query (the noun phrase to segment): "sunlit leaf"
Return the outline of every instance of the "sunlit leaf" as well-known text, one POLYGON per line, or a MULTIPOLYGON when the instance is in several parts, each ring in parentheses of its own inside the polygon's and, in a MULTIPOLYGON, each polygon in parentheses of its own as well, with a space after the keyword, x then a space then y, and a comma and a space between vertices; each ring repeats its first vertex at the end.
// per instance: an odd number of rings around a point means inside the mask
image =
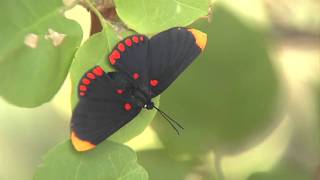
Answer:
POLYGON ((190 24, 199 18, 207 15, 209 7, 209 0, 144 0, 115 0, 116 10, 118 14, 121 19, 125 23, 131 28, 138 32, 147 34, 159 32, 176 26, 185 26, 190 24))
POLYGON ((56 93, 62 84, 66 76, 76 49, 81 41, 82 34, 80 26, 74 21, 66 19, 63 14, 63 5, 62 0, 42 1, 28 0, 22 1, 0 1, 1 10, 0 25, 1 29, 0 54, 0 96, 2 96, 8 101, 16 105, 26 107, 34 107, 49 101, 56 93))
POLYGON ((69 140, 52 149, 46 156, 43 163, 39 168, 34 176, 34 180, 83 180, 93 179, 96 180, 117 179, 126 180, 144 180, 148 179, 148 175, 144 168, 137 163, 137 157, 134 151, 127 147, 113 142, 104 142, 97 148, 91 151, 83 153, 77 152, 74 150, 69 140))

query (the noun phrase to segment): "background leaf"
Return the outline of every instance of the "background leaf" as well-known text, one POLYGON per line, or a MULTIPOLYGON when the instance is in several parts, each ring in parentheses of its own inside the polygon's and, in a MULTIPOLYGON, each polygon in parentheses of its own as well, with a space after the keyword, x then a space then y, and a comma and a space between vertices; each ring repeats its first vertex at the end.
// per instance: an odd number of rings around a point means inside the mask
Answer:
POLYGON ((190 24, 199 18, 207 15, 209 7, 209 0, 196 0, 198 1, 190 0, 129 0, 131 1, 123 0, 115 0, 116 10, 119 16, 123 22, 131 28, 140 33, 146 34, 155 33, 177 26, 185 26, 190 24))
POLYGON ((84 153, 76 152, 72 146, 69 140, 59 145, 48 153, 45 158, 43 163, 34 176, 34 180, 68 180, 72 179, 77 180, 86 180, 90 179, 99 180, 113 179, 134 180, 144 180, 148 179, 148 175, 144 168, 137 163, 137 157, 133 150, 123 145, 108 141, 104 142, 98 147, 91 151, 84 153))
MULTIPOLYGON (((84 73, 96 65, 100 65, 107 72, 114 71, 114 69, 109 63, 106 59, 106 57, 119 40, 116 34, 110 29, 107 29, 103 31, 95 34, 88 39, 79 50, 76 54, 74 62, 71 69, 72 90, 72 105, 73 109, 78 101, 78 92, 77 87, 80 79, 84 73)), ((155 115, 157 111, 153 110, 151 111, 143 109, 136 118, 123 127, 109 138, 113 140, 119 142, 125 142, 131 139, 141 133, 148 125, 155 115)), ((157 106, 159 103, 159 97, 153 99, 157 106)))
MULTIPOLYGON (((278 84, 277 79, 266 50, 266 45, 261 34, 244 25, 223 7, 216 5, 213 15, 213 23, 202 21, 193 25, 193 27, 197 28, 208 34, 208 43, 204 52, 175 82, 169 89, 162 94, 161 109, 166 112, 174 114, 174 118, 181 122, 185 128, 181 136, 176 136, 172 130, 167 124, 157 120, 153 121, 153 126, 167 150, 173 153, 202 153, 211 148, 221 151, 226 150, 234 152, 245 147, 247 143, 257 139, 267 132, 268 127, 271 127, 277 107, 278 84)), ((155 119, 161 118, 158 114, 155 119)))
POLYGON ((192 168, 192 163, 188 161, 184 162, 180 162, 175 160, 167 155, 164 151, 160 150, 145 150, 147 151, 142 151, 138 153, 139 162, 147 169, 151 180, 173 179, 184 179, 184 178, 188 172, 191 172, 192 168))
POLYGON ((26 0, 24 1, 1 1, 0 5, 2 9, 0 20, 1 33, 0 50, 0 95, 10 102, 16 105, 26 107, 35 107, 50 100, 56 94, 63 82, 66 76, 72 60, 73 55, 81 40, 82 34, 80 26, 76 22, 66 19, 63 14, 63 5, 61 0, 46 1, 40 2, 33 0, 26 0), (53 40, 44 38, 48 33, 49 29, 60 34, 54 34, 54 38, 57 44, 54 45, 53 40), (59 37, 61 41, 59 45, 59 37))
POLYGON ((161 149, 155 150, 146 150, 138 152, 138 158, 141 165, 147 169, 149 176, 151 180, 161 180, 166 179, 171 180, 190 179, 213 180, 215 179, 212 171, 215 168, 211 167, 210 172, 204 169, 207 168, 199 162, 188 160, 178 160, 171 157, 165 151, 161 149))
POLYGON ((282 160, 274 167, 268 172, 259 172, 254 174, 250 176, 247 180, 272 180, 276 179, 287 180, 309 180, 313 179, 312 176, 309 171, 305 169, 302 165, 300 165, 295 162, 287 160, 282 160))

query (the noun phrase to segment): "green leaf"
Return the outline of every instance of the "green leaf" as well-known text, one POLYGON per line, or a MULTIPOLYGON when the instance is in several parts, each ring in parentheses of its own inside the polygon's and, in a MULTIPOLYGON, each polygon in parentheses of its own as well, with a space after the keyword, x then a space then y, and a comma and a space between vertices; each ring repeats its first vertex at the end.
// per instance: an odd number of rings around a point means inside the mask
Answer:
MULTIPOLYGON (((114 32, 108 29, 103 31, 93 35, 94 36, 90 37, 76 53, 74 62, 71 68, 72 91, 72 107, 74 108, 78 100, 78 83, 83 74, 94 66, 98 64, 107 72, 114 71, 114 69, 109 63, 106 59, 106 57, 119 40, 114 32)), ((156 114, 156 110, 145 110, 143 109, 136 118, 123 127, 109 138, 113 140, 119 142, 125 142, 131 139, 141 133, 145 129, 156 114)), ((158 107, 159 101, 159 97, 152 99, 158 107)))
POLYGON ((207 15, 209 7, 209 0, 144 0, 115 0, 116 9, 117 13, 123 22, 131 28, 140 33, 147 34, 159 32, 168 29, 172 27, 181 26, 186 26, 190 24, 199 18, 207 15))
POLYGON ((115 143, 114 142, 106 141, 93 150, 85 153, 76 152, 72 146, 69 140, 51 150, 46 156, 43 163, 35 173, 34 180, 84 180, 92 179, 97 180, 115 179, 128 180, 144 180, 148 179, 148 175, 144 168, 137 163, 137 157, 134 151, 126 146, 115 143))
POLYGON ((74 54, 81 41, 82 33, 80 26, 75 22, 64 17, 62 0, 56 0, 40 2, 36 0, 26 0, 22 1, 1 1, 0 4, 2 10, 0 18, 1 36, 0 47, 0 95, 10 102, 16 105, 26 107, 35 107, 47 102, 56 94, 63 82, 68 72, 74 54))
POLYGON ((220 6, 216 4, 213 16, 213 23, 202 21, 194 25, 197 28, 208 34, 208 44, 202 55, 181 75, 161 97, 161 109, 167 113, 174 114, 174 118, 178 120, 185 128, 180 136, 176 136, 171 127, 157 119, 162 118, 158 115, 153 122, 153 126, 157 132, 161 141, 166 148, 173 153, 187 153, 200 154, 211 149, 222 151, 225 150, 234 152, 245 147, 254 140, 258 138, 265 137, 271 126, 274 127, 274 116, 279 107, 277 106, 279 89, 277 78, 267 53, 267 47, 262 35, 246 26, 226 10, 220 6))

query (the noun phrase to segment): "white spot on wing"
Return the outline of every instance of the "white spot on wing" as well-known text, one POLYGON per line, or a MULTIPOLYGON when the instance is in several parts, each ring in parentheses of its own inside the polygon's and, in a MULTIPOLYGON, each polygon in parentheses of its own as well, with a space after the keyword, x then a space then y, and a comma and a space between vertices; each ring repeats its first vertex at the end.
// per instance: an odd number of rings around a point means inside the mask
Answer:
POLYGON ((66 36, 67 35, 63 34, 57 32, 50 28, 48 30, 48 34, 45 35, 45 39, 49 40, 49 39, 51 40, 53 45, 56 47, 60 45, 61 45, 61 44, 66 36))
POLYGON ((33 33, 30 33, 26 35, 24 41, 25 45, 27 45, 29 47, 34 49, 38 47, 39 37, 39 36, 33 33))

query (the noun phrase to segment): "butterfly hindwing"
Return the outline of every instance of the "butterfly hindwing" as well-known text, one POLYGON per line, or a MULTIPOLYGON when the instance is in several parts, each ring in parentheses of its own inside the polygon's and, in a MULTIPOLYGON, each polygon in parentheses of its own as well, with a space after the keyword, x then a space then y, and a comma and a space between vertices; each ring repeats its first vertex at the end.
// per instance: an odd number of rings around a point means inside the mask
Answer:
POLYGON ((187 67, 188 65, 192 63, 205 47, 207 38, 205 33, 194 29, 189 29, 180 27, 182 28, 173 28, 162 32, 152 37, 149 42, 149 53, 148 57, 150 62, 148 68, 149 83, 152 88, 152 95, 153 97, 158 95, 164 91, 187 67))
POLYGON ((95 68, 87 72, 80 81, 79 86, 79 101, 73 112, 71 123, 71 131, 72 129, 71 137, 73 144, 78 151, 85 151, 93 148, 131 120, 141 111, 141 107, 138 107, 132 100, 129 94, 125 90, 127 84, 126 80, 122 76, 127 76, 119 72, 114 72, 106 73, 99 67, 95 67, 95 68))

